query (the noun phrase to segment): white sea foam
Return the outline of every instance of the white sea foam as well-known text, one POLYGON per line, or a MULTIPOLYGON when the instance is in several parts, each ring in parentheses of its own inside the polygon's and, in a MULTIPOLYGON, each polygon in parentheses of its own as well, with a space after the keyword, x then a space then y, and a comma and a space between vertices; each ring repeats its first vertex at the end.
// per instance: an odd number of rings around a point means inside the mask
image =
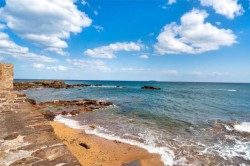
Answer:
POLYGON ((103 86, 105 85, 99 86, 92 85, 89 87, 93 87, 104 88, 124 88, 121 86, 103 86))
POLYGON ((235 157, 241 157, 245 159, 246 160, 250 160, 250 142, 248 142, 242 141, 237 138, 233 136, 229 136, 228 134, 227 139, 234 141, 234 144, 231 146, 223 146, 220 144, 219 143, 216 149, 215 147, 215 152, 216 150, 219 154, 221 156, 225 159, 231 159, 235 157))
POLYGON ((224 91, 233 92, 237 92, 239 90, 233 89, 217 89, 215 90, 224 91))
POLYGON ((249 132, 250 134, 250 122, 243 122, 239 124, 235 124, 234 127, 234 129, 241 132, 249 132))
POLYGON ((230 89, 226 91, 232 92, 236 92, 238 90, 233 89, 230 89))
POLYGON ((83 128, 80 124, 80 123, 74 120, 68 119, 69 118, 64 118, 63 115, 59 115, 55 117, 54 120, 54 121, 62 123, 70 127, 70 128, 77 129, 83 129, 83 128))
POLYGON ((71 119, 65 118, 65 116, 59 115, 55 117, 54 121, 56 121, 64 124, 72 128, 77 129, 83 129, 88 134, 93 134, 98 136, 104 138, 111 140, 115 140, 132 145, 140 147, 147 150, 148 152, 153 153, 159 154, 161 157, 161 159, 166 166, 171 166, 177 164, 174 160, 175 156, 173 151, 172 151, 166 147, 160 147, 155 145, 154 141, 154 137, 149 136, 145 136, 144 139, 145 139, 145 143, 140 142, 130 139, 125 139, 115 135, 110 133, 107 129, 103 128, 99 126, 94 130, 89 128, 89 126, 87 125, 80 125, 80 123, 76 121, 71 119), (107 133, 109 133, 111 134, 107 134, 107 133))

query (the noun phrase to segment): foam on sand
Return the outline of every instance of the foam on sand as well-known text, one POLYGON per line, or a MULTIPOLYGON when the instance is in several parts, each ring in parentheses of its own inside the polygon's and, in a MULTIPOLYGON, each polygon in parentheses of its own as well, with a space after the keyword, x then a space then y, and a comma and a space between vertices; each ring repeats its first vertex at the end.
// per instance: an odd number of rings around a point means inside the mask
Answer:
MULTIPOLYGON (((146 143, 139 142, 135 140, 129 139, 125 139, 120 137, 113 134, 107 134, 107 130, 106 129, 99 126, 98 125, 96 129, 90 129, 88 125, 82 125, 78 122, 74 120, 69 119, 64 116, 60 115, 59 115, 55 117, 54 121, 56 121, 64 124, 72 128, 77 129, 83 129, 88 134, 93 134, 103 138, 105 138, 109 140, 115 140, 132 145, 140 147, 147 150, 148 152, 153 153, 159 154, 161 157, 162 162, 163 160, 164 165, 172 166, 172 165, 176 164, 174 161, 175 156, 173 152, 166 147, 162 147, 154 146, 153 140, 145 140, 146 143)), ((144 137, 147 139, 153 138, 151 137, 144 137)))

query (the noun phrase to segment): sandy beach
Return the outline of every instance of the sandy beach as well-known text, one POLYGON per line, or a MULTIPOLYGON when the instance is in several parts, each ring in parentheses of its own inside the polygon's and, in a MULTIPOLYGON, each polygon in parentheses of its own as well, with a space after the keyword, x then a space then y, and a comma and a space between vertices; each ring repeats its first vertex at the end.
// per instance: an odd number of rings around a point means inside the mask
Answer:
POLYGON ((93 135, 89 135, 80 130, 72 129, 63 124, 56 122, 49 122, 54 129, 56 134, 63 142, 68 147, 71 152, 79 161, 82 165, 87 166, 99 165, 106 166, 110 166, 125 165, 128 163, 139 163, 143 166, 161 166, 165 164, 160 160, 160 156, 156 154, 149 153, 144 149, 117 141, 112 141, 93 135), (82 146, 79 144, 85 144, 87 147, 82 146))

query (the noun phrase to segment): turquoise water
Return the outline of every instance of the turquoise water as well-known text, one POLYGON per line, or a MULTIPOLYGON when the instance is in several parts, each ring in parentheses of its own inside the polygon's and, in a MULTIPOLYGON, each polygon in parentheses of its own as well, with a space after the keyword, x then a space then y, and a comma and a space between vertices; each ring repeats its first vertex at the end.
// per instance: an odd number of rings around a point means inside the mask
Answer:
POLYGON ((160 154, 165 165, 207 165, 210 161, 219 165, 239 165, 241 164, 250 165, 250 84, 209 83, 189 83, 167 82, 140 82, 118 81, 65 81, 69 84, 76 84, 80 83, 89 84, 102 84, 103 86, 95 86, 70 89, 36 89, 24 91, 30 98, 35 98, 38 102, 59 99, 80 99, 84 98, 106 100, 110 101, 114 103, 114 107, 107 109, 81 114, 73 117, 65 116, 59 116, 56 120, 84 129, 88 133, 98 135, 110 139, 118 139, 122 141, 140 146, 152 152, 160 154), (143 85, 148 85, 161 88, 161 90, 144 90, 140 89, 143 85), (88 126, 94 124, 98 128, 94 131, 88 129, 88 126), (125 88, 115 87, 120 86, 125 88))

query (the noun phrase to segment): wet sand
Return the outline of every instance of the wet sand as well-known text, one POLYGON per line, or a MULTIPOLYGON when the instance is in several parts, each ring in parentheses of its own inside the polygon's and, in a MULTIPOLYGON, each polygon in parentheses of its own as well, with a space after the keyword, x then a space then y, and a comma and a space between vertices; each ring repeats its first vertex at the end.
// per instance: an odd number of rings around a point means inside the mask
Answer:
POLYGON ((149 166, 164 166, 163 162, 160 160, 160 156, 156 154, 152 154, 143 149, 136 146, 131 145, 115 141, 108 140, 94 135, 87 134, 80 130, 72 129, 63 124, 56 122, 49 122, 54 129, 56 134, 70 150, 73 155, 79 160, 82 165, 87 166, 94 166, 92 165, 100 166, 98 165, 107 166, 117 166, 129 163, 132 165, 136 163, 136 165, 149 166))

